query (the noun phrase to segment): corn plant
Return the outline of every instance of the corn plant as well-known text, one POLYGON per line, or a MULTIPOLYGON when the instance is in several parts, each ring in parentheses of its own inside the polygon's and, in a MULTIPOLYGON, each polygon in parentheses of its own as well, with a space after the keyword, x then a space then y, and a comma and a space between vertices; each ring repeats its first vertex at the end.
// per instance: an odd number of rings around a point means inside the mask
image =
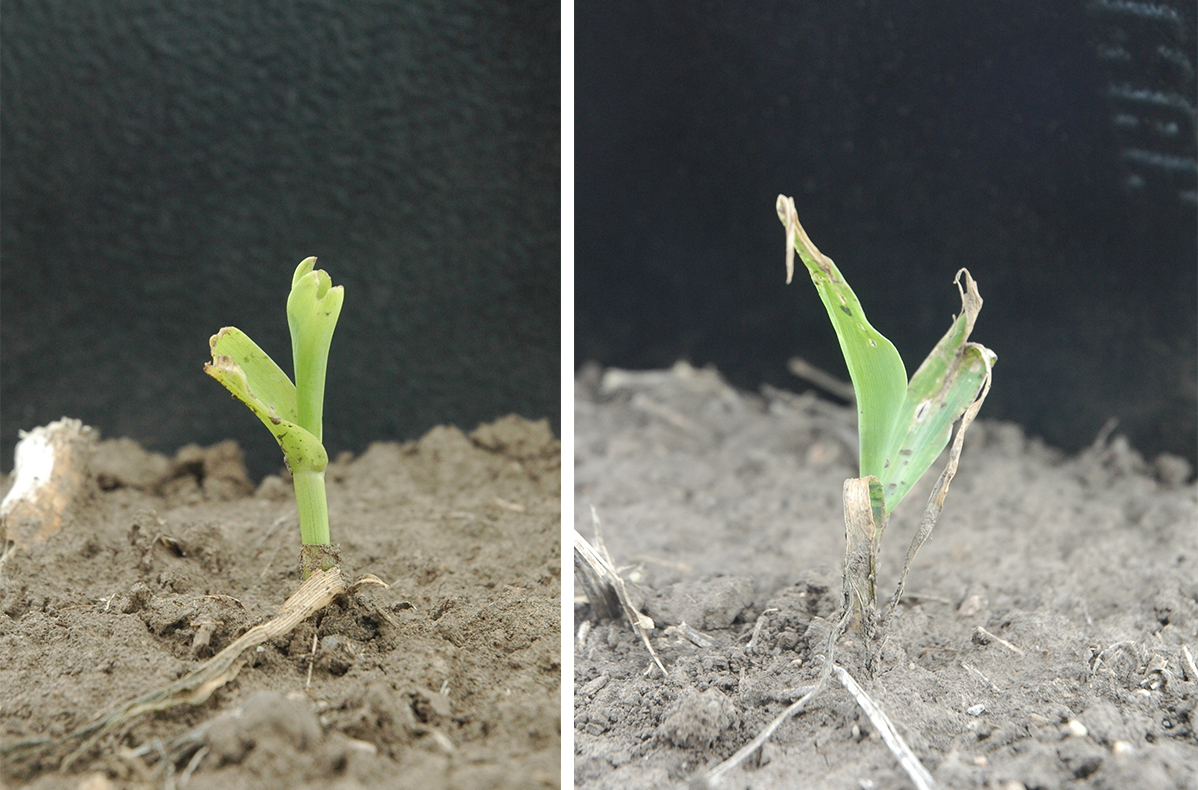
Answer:
POLYGON ((286 308, 291 337, 295 380, 294 385, 283 370, 241 330, 226 326, 210 339, 212 362, 205 364, 205 372, 220 382, 264 423, 280 446, 293 480, 301 532, 301 569, 304 580, 316 569, 327 570, 339 563, 339 548, 331 544, 325 483, 328 456, 322 441, 322 417, 328 353, 345 294, 342 286, 332 286, 328 273, 314 269, 316 258, 310 257, 301 262, 295 271, 286 308))
POLYGON ((898 604, 914 556, 932 530, 957 467, 963 438, 988 392, 996 353, 968 340, 982 303, 976 284, 966 269, 960 269, 955 280, 962 299, 962 311, 908 382, 905 366, 893 344, 870 325, 856 296, 831 259, 817 250, 798 220, 793 198, 779 196, 775 207, 787 233, 787 284, 792 280, 796 250, 809 273, 833 325, 852 380, 858 410, 860 477, 845 481, 846 556, 844 574, 844 612, 858 618, 867 637, 876 639, 876 556, 887 519, 948 444, 954 424, 960 421, 946 467, 926 507, 921 526, 912 542, 886 620, 898 604))

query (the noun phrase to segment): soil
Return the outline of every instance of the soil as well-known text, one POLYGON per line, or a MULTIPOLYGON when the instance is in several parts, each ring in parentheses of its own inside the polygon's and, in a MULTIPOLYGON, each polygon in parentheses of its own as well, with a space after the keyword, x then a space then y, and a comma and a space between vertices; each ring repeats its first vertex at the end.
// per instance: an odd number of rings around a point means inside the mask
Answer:
MULTIPOLYGON (((364 588, 257 651, 240 673, 202 704, 148 715, 106 736, 65 770, 59 767, 60 750, 7 754, 0 785, 36 788, 374 788, 547 788, 560 786, 560 446, 546 423, 507 417, 467 434, 441 426, 414 443, 376 443, 359 457, 341 456, 327 468, 330 520, 348 578, 374 573, 390 586, 364 588)), ((299 532, 291 485, 277 475, 251 485, 235 443, 183 448, 174 459, 146 452, 130 440, 100 441, 91 464, 90 493, 79 500, 60 533, 11 557, 0 571, 0 729, 5 743, 36 736, 59 738, 102 712, 180 677, 271 614, 299 585, 299 532)))
MULTIPOLYGON (((1198 646, 1198 493, 1185 460, 1165 455, 1148 464, 1116 433, 1069 458, 1011 424, 985 421, 985 407, 966 436, 959 469, 934 532, 917 557, 872 679, 861 667, 859 634, 848 632, 834 655, 878 702, 937 781, 945 788, 1198 788, 1198 736, 1195 732, 1198 646)), ((630 372, 583 367, 575 383, 575 524, 583 536, 592 536, 591 505, 598 511, 604 542, 640 608, 657 623, 650 637, 669 674, 663 679, 642 643, 624 623, 594 623, 585 597, 575 594, 575 783, 578 788, 661 788, 693 782, 745 744, 815 681, 824 663, 824 640, 839 605, 844 542, 842 481, 856 475, 855 409, 807 393, 735 391, 718 374, 680 364, 671 371, 630 372), (685 637, 684 622, 712 640, 706 648, 685 637)), ((757 757, 723 777, 724 788, 907 788, 913 785, 852 698, 834 679, 804 710, 781 726, 757 757)), ((891 517, 878 561, 878 596, 888 602, 943 458, 891 517)))

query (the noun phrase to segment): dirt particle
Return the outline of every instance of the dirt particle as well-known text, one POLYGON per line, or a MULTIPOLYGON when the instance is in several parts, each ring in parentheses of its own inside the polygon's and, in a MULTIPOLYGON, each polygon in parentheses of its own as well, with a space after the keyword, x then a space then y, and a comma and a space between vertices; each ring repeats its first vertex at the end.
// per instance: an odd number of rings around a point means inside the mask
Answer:
POLYGON ((712 687, 701 693, 692 690, 680 699, 658 729, 658 735, 679 748, 710 748, 725 731, 739 724, 739 716, 733 703, 721 692, 712 687))
POLYGON ((162 455, 144 450, 136 441, 126 438, 99 441, 91 461, 91 470, 100 489, 105 491, 128 487, 143 490, 151 490, 171 476, 172 468, 170 460, 162 455))
POLYGON ((349 735, 371 743, 400 744, 410 741, 417 722, 406 697, 398 693, 385 683, 375 682, 369 684, 360 698, 348 700, 345 706, 352 711, 349 720, 341 728, 349 735))
POLYGON ((722 577, 717 579, 683 582, 672 585, 659 593, 656 597, 647 603, 650 616, 658 623, 675 625, 685 622, 702 631, 706 631, 727 628, 752 605, 755 587, 751 579, 736 577, 722 577))
POLYGON ((985 604, 979 595, 974 594, 965 598, 957 608, 957 616, 965 618, 972 617, 984 608, 985 604))
POLYGON ((610 679, 609 675, 602 675, 588 682, 580 688, 578 692, 581 696, 590 697, 605 687, 610 679))
POLYGON ((1179 456, 1163 452, 1154 462, 1154 468, 1157 479, 1166 487, 1171 489, 1180 487, 1186 483, 1190 477, 1192 469, 1189 463, 1186 459, 1179 456))
POLYGON ((426 723, 435 723, 439 720, 449 718, 452 712, 449 699, 447 695, 425 689, 418 689, 413 705, 416 713, 420 720, 426 723))
POLYGON ((1093 738, 1100 744, 1111 744, 1129 738, 1122 716, 1117 708, 1109 702, 1100 702, 1091 706, 1078 718, 1087 728, 1093 738))
POLYGON ((278 475, 266 475, 255 492, 255 497, 271 501, 285 501, 293 495, 293 486, 278 475))
POLYGON ((250 751, 266 743, 288 747, 289 750, 300 751, 311 748, 322 739, 322 730, 308 702, 275 692, 259 692, 250 696, 241 708, 221 716, 214 721, 206 736, 206 743, 218 760, 224 762, 240 762, 250 751))
POLYGON ((316 667, 335 676, 343 676, 356 661, 363 650, 362 646, 350 638, 339 635, 329 635, 320 639, 316 667))
POLYGON ((217 502, 234 500, 250 495, 254 489, 243 462, 243 452, 233 440, 225 440, 205 448, 191 443, 179 449, 172 464, 172 476, 176 479, 163 487, 168 494, 174 493, 190 502, 193 498, 192 492, 198 488, 204 500, 217 502))
POLYGON ((527 459, 546 455, 557 454, 560 450, 559 444, 554 437, 547 419, 532 422, 514 415, 508 415, 494 422, 483 424, 469 434, 470 440, 479 447, 518 459, 527 459))
POLYGON ((128 592, 119 592, 113 595, 106 603, 105 610, 114 611, 124 614, 133 614, 143 610, 149 605, 152 595, 148 586, 143 582, 136 582, 128 592))

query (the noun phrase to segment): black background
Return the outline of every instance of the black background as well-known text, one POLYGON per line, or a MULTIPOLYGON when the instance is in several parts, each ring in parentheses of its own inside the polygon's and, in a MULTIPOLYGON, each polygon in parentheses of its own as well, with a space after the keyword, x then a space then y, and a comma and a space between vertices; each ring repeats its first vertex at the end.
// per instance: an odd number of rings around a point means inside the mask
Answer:
POLYGON ((409 2, 60 2, 11 0, 0 15, 0 405, 3 466, 10 469, 17 432, 66 415, 167 452, 185 443, 237 438, 255 476, 282 467, 278 447, 247 409, 202 372, 210 336, 224 324, 241 327, 290 372, 285 303, 294 267, 312 254, 347 294, 331 349, 324 435, 331 455, 376 440, 414 438, 438 423, 453 423, 465 429, 511 412, 560 424, 560 5, 555 1, 495 3, 452 0, 409 2))
MULTIPOLYGON (((784 233, 773 208, 778 193, 795 196, 800 219, 819 248, 833 258, 854 288, 874 326, 894 341, 912 373, 961 307, 952 276, 963 266, 975 276, 985 303, 972 337, 998 353, 994 386, 980 416, 1017 421, 1054 444, 1073 451, 1091 442, 1108 417, 1149 457, 1165 450, 1196 459, 1197 307, 1194 203, 1178 193, 1194 189, 1192 172, 1153 174, 1137 185, 1121 153, 1130 144, 1114 126, 1109 86, 1122 79, 1160 79, 1098 58, 1096 47, 1110 36, 1166 38, 1196 62, 1192 3, 1181 21, 1162 31, 1133 19, 1105 19, 1080 2, 633 2, 618 0, 577 4, 576 360, 636 368, 668 366, 679 358, 716 365, 734 384, 756 390, 763 381, 804 390, 786 371, 785 360, 796 354, 848 380, 834 333, 801 265, 792 286, 784 286, 784 233)), ((1178 154, 1193 158, 1193 117, 1183 115, 1178 154)), ((1193 97, 1193 72, 1157 88, 1193 97)))

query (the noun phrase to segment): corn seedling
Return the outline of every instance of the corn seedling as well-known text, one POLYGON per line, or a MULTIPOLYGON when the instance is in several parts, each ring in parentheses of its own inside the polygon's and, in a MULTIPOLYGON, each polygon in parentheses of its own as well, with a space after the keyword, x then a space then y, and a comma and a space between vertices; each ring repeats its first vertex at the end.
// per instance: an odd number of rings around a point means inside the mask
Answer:
POLYGON ((996 353, 968 339, 983 302, 971 275, 962 268, 955 279, 962 298, 962 312, 908 382, 905 366, 894 345, 870 325, 857 298, 834 263, 814 246, 798 219, 793 199, 780 195, 775 206, 787 233, 787 284, 792 280, 796 250, 810 275, 833 325, 852 380, 858 410, 860 477, 844 482, 846 537, 843 604, 845 615, 858 618, 868 641, 876 641, 878 623, 875 596, 877 550, 889 516, 948 444, 955 423, 960 421, 946 467, 926 507, 921 526, 912 542, 886 621, 897 606, 914 556, 933 529, 957 466, 963 437, 988 392, 996 353))
POLYGON ((858 412, 860 477, 846 480, 843 494, 846 540, 841 613, 826 637, 823 668, 815 684, 771 722, 759 735, 703 777, 701 785, 710 788, 759 749, 782 723, 801 710, 821 692, 833 672, 866 713, 917 788, 931 790, 938 787, 883 712, 845 669, 833 661, 837 640, 851 620, 855 619, 864 637, 865 668, 872 673, 882 643, 875 599, 877 550, 889 516, 949 443, 954 423, 959 422, 946 465, 930 497, 921 524, 909 548, 901 576, 883 623, 889 623, 902 595, 905 580, 917 551, 932 531, 957 468, 964 435, 989 391, 992 367, 998 357, 990 349, 967 341, 983 302, 968 271, 960 269, 955 280, 962 297, 962 312, 910 379, 895 346, 868 323, 859 301, 833 262, 816 248, 799 222, 793 199, 779 194, 775 208, 786 230, 787 284, 793 279, 795 251, 806 266, 834 327, 850 374, 858 412))
POLYGON ((330 541, 325 479, 328 456, 322 441, 322 415, 328 353, 344 297, 343 286, 333 286, 327 272, 313 269, 317 258, 311 257, 301 262, 295 271, 286 309, 291 336, 295 379, 294 385, 283 370, 241 330, 226 326, 210 339, 212 362, 205 365, 205 372, 220 382, 261 420, 279 443, 293 480, 301 532, 301 567, 304 580, 316 569, 327 570, 339 564, 339 550, 330 541))

